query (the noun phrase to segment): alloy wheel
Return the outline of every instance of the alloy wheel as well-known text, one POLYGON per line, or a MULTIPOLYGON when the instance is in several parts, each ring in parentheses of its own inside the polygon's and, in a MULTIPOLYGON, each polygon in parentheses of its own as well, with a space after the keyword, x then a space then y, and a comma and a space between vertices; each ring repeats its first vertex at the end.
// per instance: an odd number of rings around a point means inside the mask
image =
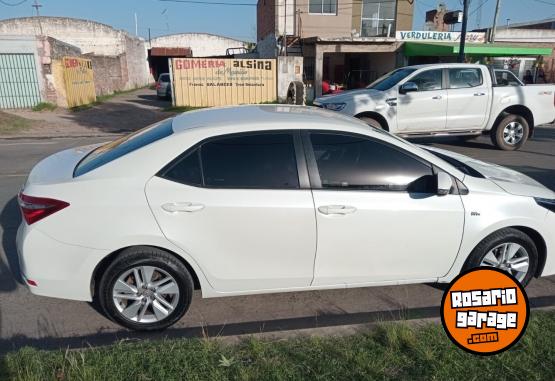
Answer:
POLYGON ((516 121, 514 121, 505 126, 503 133, 503 138, 506 143, 510 145, 515 145, 519 143, 523 139, 524 135, 524 128, 522 124, 516 121))
POLYGON ((513 242, 508 243, 503 243, 495 247, 488 252, 481 261, 480 266, 493 267, 500 269, 511 274, 520 282, 524 280, 528 272, 530 264, 530 258, 526 249, 522 246, 513 242))
POLYGON ((167 272, 155 266, 138 266, 127 270, 118 277, 112 289, 112 296, 114 304, 122 316, 127 319, 139 323, 152 323, 161 321, 168 317, 176 307, 179 301, 179 287, 175 279, 167 272))

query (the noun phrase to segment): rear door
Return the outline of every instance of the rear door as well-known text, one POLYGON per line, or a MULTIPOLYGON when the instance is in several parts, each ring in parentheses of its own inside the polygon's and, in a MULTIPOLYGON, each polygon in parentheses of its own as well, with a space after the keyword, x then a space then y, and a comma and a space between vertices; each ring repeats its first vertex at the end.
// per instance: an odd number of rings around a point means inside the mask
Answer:
POLYGON ((483 129, 488 115, 488 110, 490 103, 491 90, 486 81, 483 75, 482 69, 478 67, 447 68, 448 74, 448 85, 447 130, 460 130, 483 129))
POLYGON ((316 225, 312 195, 309 187, 307 171, 298 132, 281 131, 268 133, 252 133, 220 136, 206 141, 192 148, 148 183, 146 191, 149 202, 159 224, 167 238, 185 251, 197 261, 213 287, 220 292, 230 292, 277 289, 309 286, 313 276, 313 268, 316 246, 316 225))
POLYGON ((407 81, 415 83, 418 87, 418 91, 405 94, 399 94, 397 104, 397 118, 398 128, 400 132, 436 131, 445 129, 447 108, 447 92, 444 87, 443 69, 432 69, 423 71, 416 74, 407 81))

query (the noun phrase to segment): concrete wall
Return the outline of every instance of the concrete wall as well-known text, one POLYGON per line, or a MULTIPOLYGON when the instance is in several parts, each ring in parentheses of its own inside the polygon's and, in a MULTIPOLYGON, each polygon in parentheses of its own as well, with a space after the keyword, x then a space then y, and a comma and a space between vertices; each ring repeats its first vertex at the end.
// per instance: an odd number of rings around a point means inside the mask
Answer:
POLYGON ((246 42, 221 36, 203 33, 183 33, 157 37, 152 39, 151 38, 150 47, 191 47, 193 57, 225 56, 228 48, 248 47, 248 43, 246 42))
MULTIPOLYGON (((123 56, 122 66, 128 71, 124 77, 128 80, 123 86, 114 86, 109 92, 117 90, 129 89, 148 85, 153 79, 149 74, 145 40, 130 35, 126 32, 98 22, 87 20, 59 17, 31 17, 0 20, 0 37, 4 35, 40 35, 42 26, 42 34, 75 46, 79 48, 83 54, 87 54, 91 59, 93 55, 100 56, 116 57, 123 56)), ((103 80, 101 71, 95 70, 95 77, 103 80)), ((111 73, 106 73, 109 78, 111 73)))
POLYGON ((289 56, 287 57, 281 56, 277 58, 277 83, 278 87, 277 91, 278 97, 278 101, 285 102, 289 85, 292 81, 303 81, 303 57, 297 57, 289 56))
POLYGON ((260 58, 275 58, 278 52, 276 35, 272 33, 267 35, 261 40, 259 40, 256 46, 256 50, 260 58))

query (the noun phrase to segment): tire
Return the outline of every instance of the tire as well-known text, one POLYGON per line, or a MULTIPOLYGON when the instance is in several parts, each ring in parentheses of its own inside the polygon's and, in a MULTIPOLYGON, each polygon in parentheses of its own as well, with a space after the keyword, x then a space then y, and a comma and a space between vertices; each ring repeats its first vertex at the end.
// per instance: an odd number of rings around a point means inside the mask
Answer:
POLYGON ((370 126, 379 129, 383 129, 383 127, 380 122, 370 117, 362 116, 361 117, 357 117, 362 121, 363 121, 370 126))
MULTIPOLYGON (((472 252, 463 267, 463 271, 468 270, 482 266, 488 266, 483 263, 484 259, 489 255, 491 250, 504 244, 512 244, 520 245, 527 253, 529 260, 529 265, 525 274, 522 279, 518 279, 521 274, 515 274, 515 270, 510 270, 511 274, 515 276, 524 287, 528 284, 536 272, 538 261, 538 252, 535 244, 529 236, 519 230, 511 228, 506 228, 493 233, 480 242, 476 248, 472 252)), ((496 266, 489 266, 500 268, 506 272, 507 269, 496 266)), ((514 258, 518 255, 522 255, 522 252, 519 251, 514 258)))
POLYGON ((298 81, 294 81, 290 83, 288 90, 287 97, 287 101, 286 99, 287 104, 291 104, 300 105, 304 104, 304 85, 302 82, 298 81))
POLYGON ((147 331, 162 330, 174 324, 184 315, 190 306, 194 285, 191 275, 183 263, 172 255, 160 249, 144 246, 138 246, 123 250, 107 268, 100 280, 98 288, 98 301, 106 316, 121 325, 132 330, 147 331), (142 269, 157 268, 151 274, 152 290, 146 290, 136 287, 134 268, 139 268, 139 279, 145 273, 142 269), (117 281, 119 285, 119 295, 125 294, 126 298, 115 300, 113 293, 117 281), (153 292, 156 281, 161 282, 166 279, 172 279, 156 288, 160 293, 153 292), (137 310, 137 317, 133 319, 126 317, 122 311, 127 311, 127 315, 135 315, 131 311, 137 310), (144 294, 139 296, 131 291, 129 286, 139 289, 144 294), (123 284, 117 280, 131 271, 123 284), (155 295, 162 297, 169 307, 159 302, 155 295), (140 313, 143 309, 145 304, 149 304, 145 309, 144 317, 140 318, 140 313), (140 300, 127 300, 126 297, 141 298, 140 300), (164 317, 162 310, 168 312, 164 317), (178 294, 173 292, 177 288, 178 294))
POLYGON ((530 128, 528 123, 524 117, 517 115, 512 114, 508 115, 499 122, 491 132, 491 139, 493 144, 501 150, 510 151, 517 150, 523 146, 528 139, 530 128), (517 139, 514 143, 510 143, 511 135, 506 136, 506 132, 510 134, 513 127, 510 126, 515 126, 515 134, 512 138, 517 139))

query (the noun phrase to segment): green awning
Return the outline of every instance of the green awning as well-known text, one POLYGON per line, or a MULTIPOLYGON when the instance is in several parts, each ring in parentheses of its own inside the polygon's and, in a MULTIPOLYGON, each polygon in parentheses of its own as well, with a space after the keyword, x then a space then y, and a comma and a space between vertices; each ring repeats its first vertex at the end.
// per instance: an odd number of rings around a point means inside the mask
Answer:
MULTIPOLYGON (((468 55, 491 56, 498 56, 503 57, 508 56, 537 56, 541 55, 548 56, 552 55, 552 48, 534 47, 512 46, 493 44, 465 44, 465 53, 468 55)), ((404 48, 406 56, 453 56, 459 54, 459 44, 433 43, 405 42, 404 48)))

